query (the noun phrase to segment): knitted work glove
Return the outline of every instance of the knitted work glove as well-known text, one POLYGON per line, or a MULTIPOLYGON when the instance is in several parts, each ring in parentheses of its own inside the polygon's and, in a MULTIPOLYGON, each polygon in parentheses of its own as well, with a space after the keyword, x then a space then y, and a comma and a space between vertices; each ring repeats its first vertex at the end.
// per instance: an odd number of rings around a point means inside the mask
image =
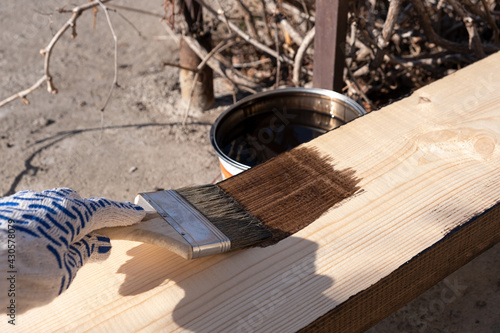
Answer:
POLYGON ((57 188, 41 192, 25 191, 0 199, 0 313, 18 314, 35 307, 47 304, 69 287, 79 268, 90 260, 102 260, 108 257, 111 246, 109 238, 91 232, 100 228, 131 225, 141 221, 145 214, 142 208, 134 204, 116 202, 102 198, 83 199, 73 190, 66 188, 57 188))

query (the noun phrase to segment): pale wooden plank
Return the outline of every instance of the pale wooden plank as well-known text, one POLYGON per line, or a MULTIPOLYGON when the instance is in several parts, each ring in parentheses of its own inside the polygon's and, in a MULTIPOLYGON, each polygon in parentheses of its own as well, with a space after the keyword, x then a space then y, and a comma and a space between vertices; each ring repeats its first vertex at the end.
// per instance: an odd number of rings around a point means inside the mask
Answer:
MULTIPOLYGON (((443 239, 368 288, 352 297, 300 331, 303 332, 362 332, 404 305, 446 277, 453 271, 461 267, 474 258, 500 241, 500 207, 498 203, 495 207, 450 233, 443 239)), ((444 282, 452 293, 451 298, 463 291, 456 283, 446 282, 446 278, 444 282)))
MULTIPOLYGON (((431 249, 453 229, 463 225, 500 202, 500 150, 498 146, 500 135, 500 78, 494 75, 500 68, 500 54, 496 54, 416 92, 408 98, 356 120, 307 144, 334 158, 335 168, 354 170, 362 191, 331 209, 316 221, 293 236, 271 247, 251 249, 188 262, 160 248, 129 241, 114 241, 112 257, 103 264, 89 264, 81 270, 70 289, 51 304, 19 316, 19 329, 41 332, 64 331, 81 332, 89 330, 131 332, 175 331, 220 332, 256 331, 263 332, 290 332, 300 329, 360 292, 373 286, 426 249, 431 249)), ((12 329, 3 320, 0 330, 6 332, 12 329)))

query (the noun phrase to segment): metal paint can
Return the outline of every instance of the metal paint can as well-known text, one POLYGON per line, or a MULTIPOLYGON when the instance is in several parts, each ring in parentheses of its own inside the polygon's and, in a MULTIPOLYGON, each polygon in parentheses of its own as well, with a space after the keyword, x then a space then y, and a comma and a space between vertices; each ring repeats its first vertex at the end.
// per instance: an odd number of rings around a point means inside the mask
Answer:
POLYGON ((344 95, 328 90, 313 88, 286 88, 258 93, 245 98, 230 107, 217 118, 210 131, 210 139, 213 147, 218 156, 223 180, 228 178, 263 162, 277 155, 315 138, 324 133, 367 113, 360 105, 344 95))

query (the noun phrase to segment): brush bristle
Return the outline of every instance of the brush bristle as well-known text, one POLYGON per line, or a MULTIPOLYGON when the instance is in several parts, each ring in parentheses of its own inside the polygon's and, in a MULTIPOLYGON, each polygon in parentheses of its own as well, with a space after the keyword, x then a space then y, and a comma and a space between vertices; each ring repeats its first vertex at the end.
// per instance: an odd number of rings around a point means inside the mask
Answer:
POLYGON ((225 235, 231 240, 231 250, 257 245, 272 236, 271 232, 255 217, 248 212, 216 185, 205 185, 201 186, 184 188, 175 191, 183 197, 225 235))

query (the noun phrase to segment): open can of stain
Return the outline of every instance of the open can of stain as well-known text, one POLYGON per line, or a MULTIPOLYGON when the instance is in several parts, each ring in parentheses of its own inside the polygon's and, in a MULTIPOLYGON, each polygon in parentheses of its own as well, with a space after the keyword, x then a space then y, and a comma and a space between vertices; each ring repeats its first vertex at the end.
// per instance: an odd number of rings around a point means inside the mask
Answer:
POLYGON ((366 113, 362 107, 351 99, 338 93, 328 90, 313 88, 287 88, 259 93, 246 97, 230 107, 218 117, 211 129, 210 135, 211 143, 219 158, 222 177, 226 179, 319 136, 366 113))

